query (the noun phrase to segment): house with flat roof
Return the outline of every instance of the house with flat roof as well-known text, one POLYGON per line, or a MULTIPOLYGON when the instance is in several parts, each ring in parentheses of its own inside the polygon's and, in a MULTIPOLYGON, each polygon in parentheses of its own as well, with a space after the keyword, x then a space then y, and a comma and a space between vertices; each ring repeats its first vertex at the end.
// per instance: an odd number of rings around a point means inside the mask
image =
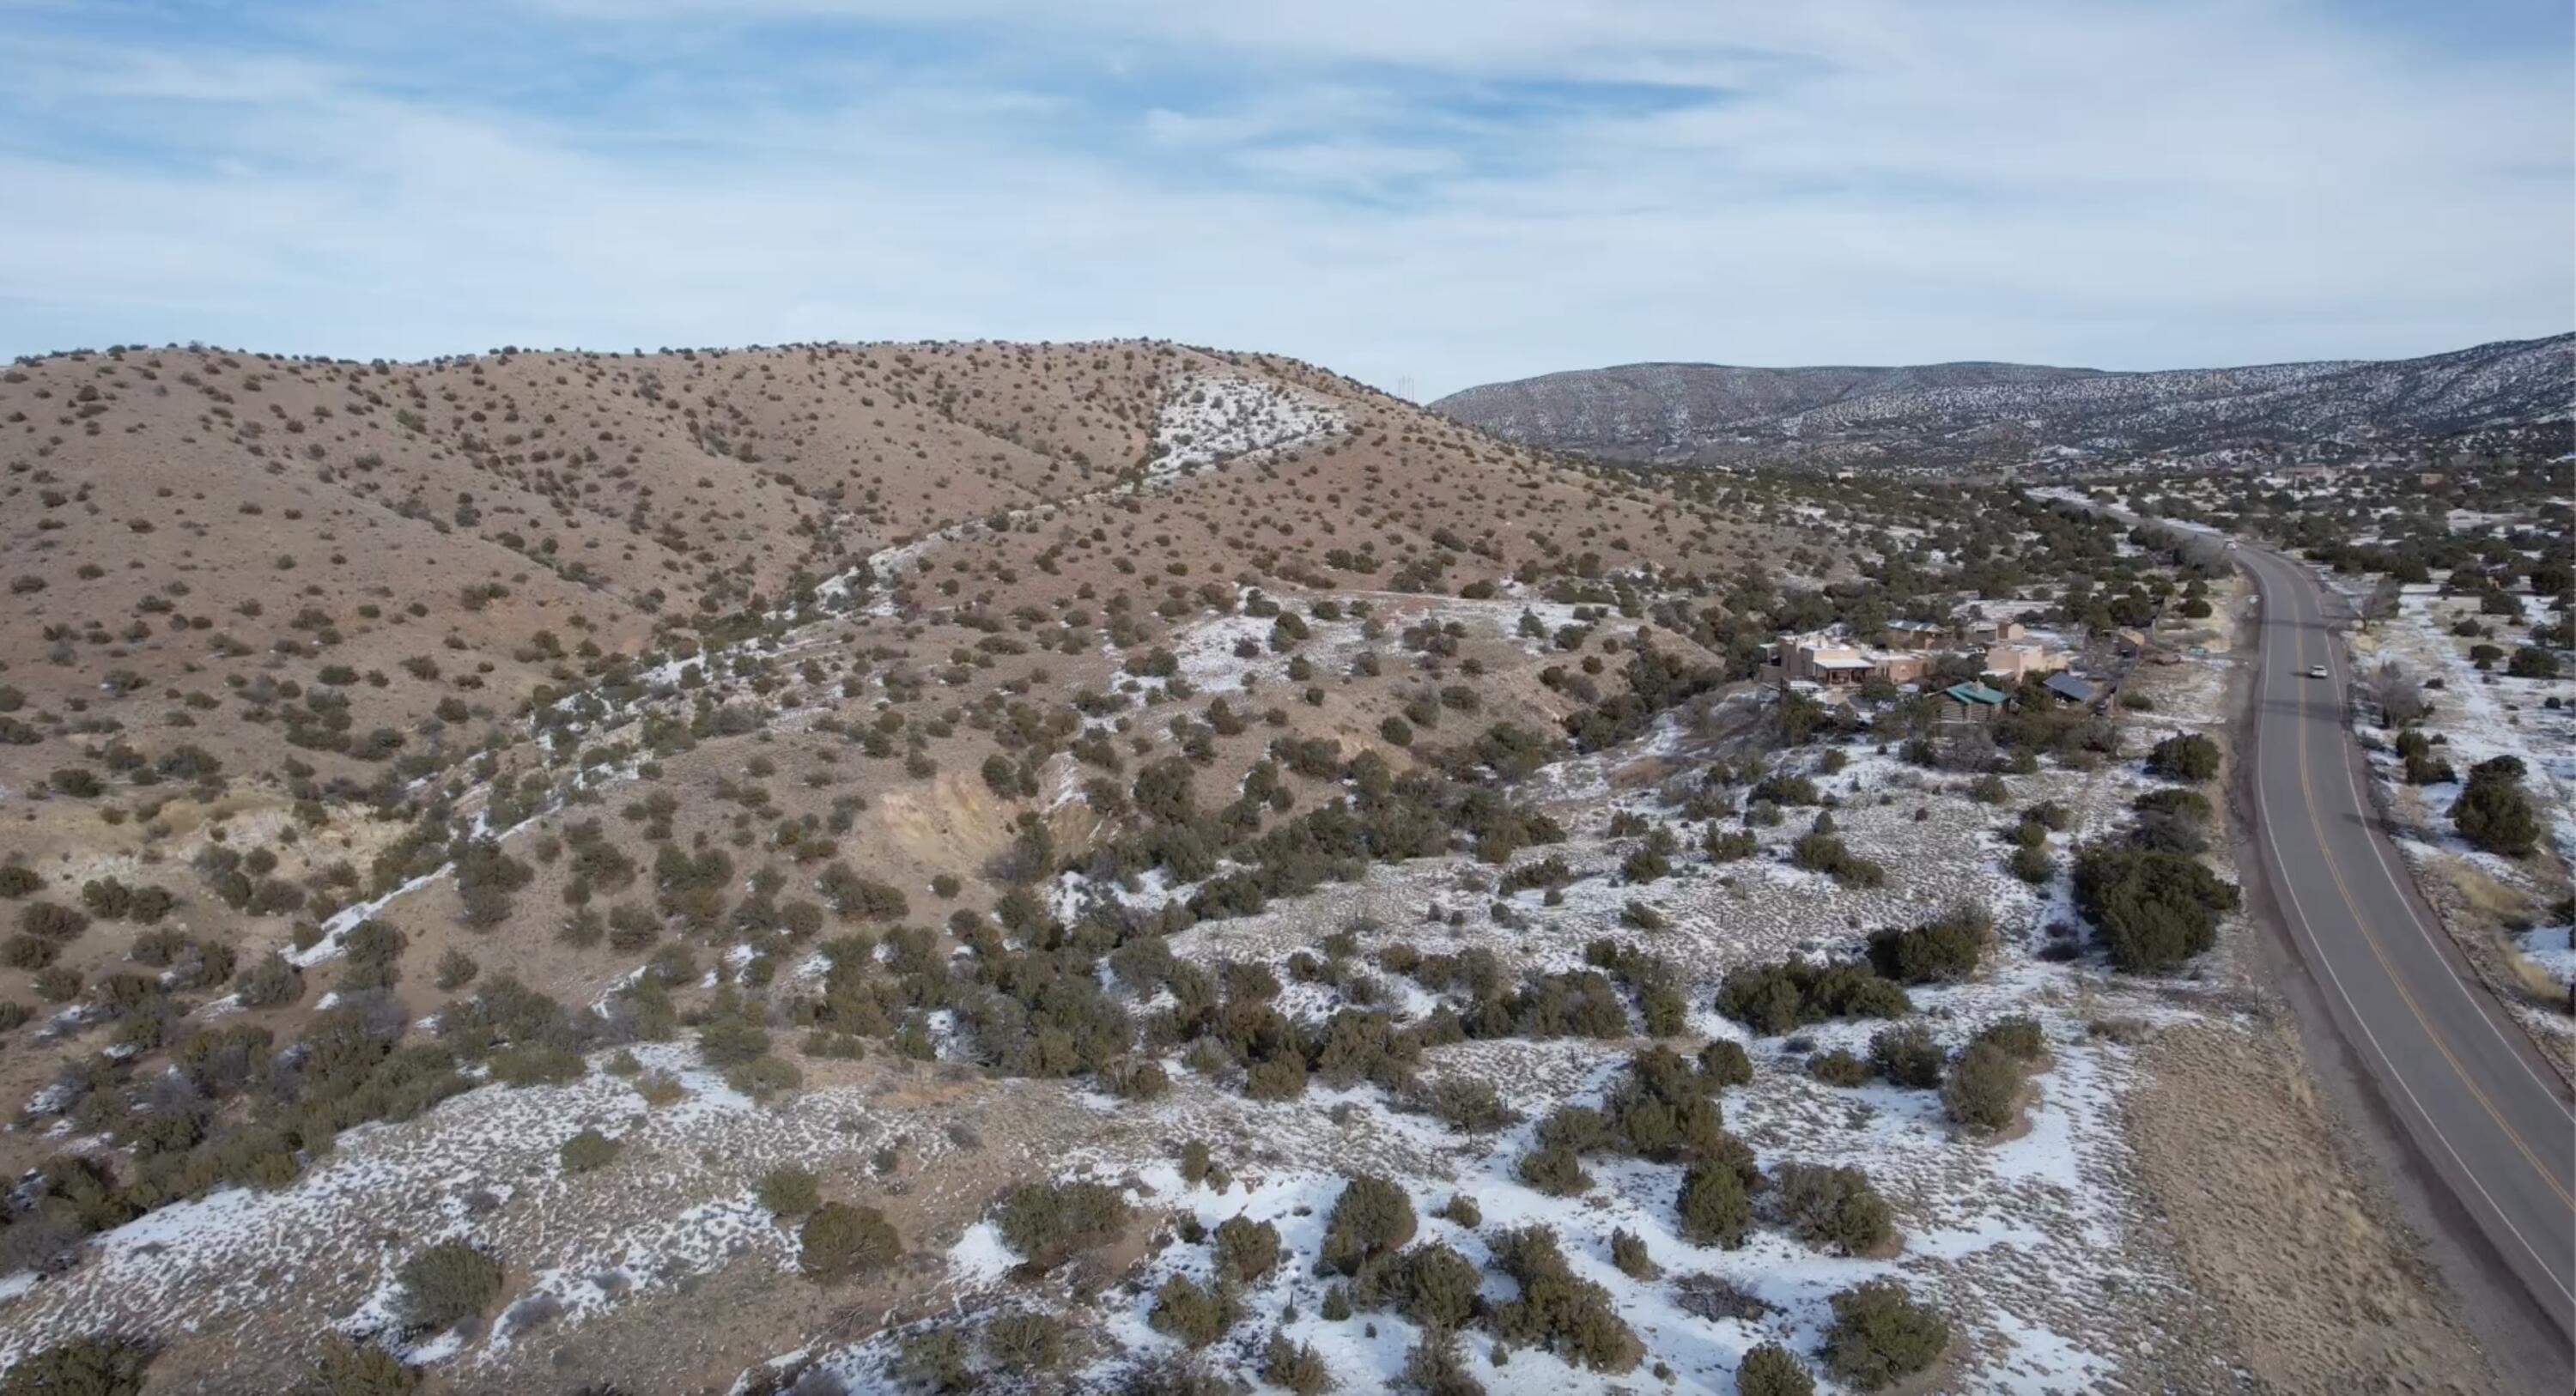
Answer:
POLYGON ((1900 686, 1925 684, 1945 655, 1962 652, 1980 664, 1982 673, 2010 682, 2069 669, 2072 655, 2024 638, 2019 622, 1981 622, 1957 629, 1926 622, 1901 621, 1888 623, 1885 647, 1864 644, 1834 629, 1784 637, 1775 643, 1765 677, 1779 688, 1807 685, 1821 691, 1853 690, 1875 679, 1900 686), (1961 637, 1982 627, 1985 633, 2017 637, 1991 641, 1967 641, 1961 637))
POLYGON ((2056 651, 2034 641, 2018 640, 1986 646, 1982 671, 2015 681, 2028 676, 2058 672, 2071 668, 2072 656, 2064 651, 2056 651))
POLYGON ((1898 684, 1922 682, 1935 656, 1929 652, 1868 647, 1831 632, 1820 632, 1783 638, 1774 648, 1771 679, 1782 687, 1808 682, 1824 689, 1854 688, 1875 678, 1898 684))

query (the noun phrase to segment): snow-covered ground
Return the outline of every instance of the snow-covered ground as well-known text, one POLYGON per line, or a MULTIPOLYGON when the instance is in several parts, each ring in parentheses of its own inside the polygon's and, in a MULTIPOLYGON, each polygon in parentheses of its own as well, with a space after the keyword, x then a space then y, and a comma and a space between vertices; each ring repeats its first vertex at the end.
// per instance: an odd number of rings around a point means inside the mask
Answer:
MULTIPOLYGON (((1156 1214, 1183 1212, 1208 1229, 1236 1214, 1277 1224, 1289 1258, 1243 1297, 1252 1316, 1209 1352, 1216 1367, 1251 1373, 1272 1330, 1315 1346, 1348 1390, 1389 1390, 1418 1333, 1392 1312, 1323 1319, 1324 1280, 1309 1272, 1328 1212, 1349 1174, 1378 1171, 1406 1187, 1422 1231, 1487 1268, 1486 1298, 1507 1299, 1514 1287, 1487 1264, 1498 1228, 1537 1222, 1554 1228, 1577 1275, 1598 1283, 1682 1390, 1724 1391, 1747 1348, 1774 1340, 1814 1358, 1836 1290, 1889 1275, 1946 1310, 1965 1340, 1952 1381, 1968 1390, 2097 1391, 2163 1342, 2155 1317, 2195 1304, 2138 1188, 2121 1125, 2122 1097, 2140 1078, 2126 1028, 2230 1012, 2192 980, 2151 985, 2037 957, 2048 923, 2072 918, 2064 882, 2036 890, 2003 874, 1995 810, 1962 799, 1956 783, 1870 751, 1820 778, 1851 847, 1891 869, 1887 888, 1851 892, 1783 861, 1809 811, 1764 834, 1757 857, 1637 886, 1618 885, 1614 870, 1630 842, 1598 835, 1613 809, 1674 813, 1605 768, 1624 759, 1688 760, 1688 738, 1670 721, 1620 755, 1559 764, 1530 783, 1578 833, 1558 849, 1579 877, 1553 906, 1536 890, 1506 898, 1514 924, 1489 919, 1488 871, 1463 858, 1419 860, 1247 917, 1203 924, 1170 940, 1176 955, 1206 965, 1253 959, 1280 971, 1283 1012, 1318 1017, 1340 1002, 1332 991, 1292 980, 1284 963, 1336 927, 1356 933, 1360 963, 1397 941, 1430 953, 1487 947, 1516 974, 1578 967, 1587 943, 1605 935, 1670 958, 1694 986, 1688 1033, 1748 1044, 1756 1080, 1723 1096, 1727 1122, 1770 1168, 1789 1161, 1862 1166, 1897 1208, 1902 1247, 1882 1259, 1819 1255, 1770 1224, 1735 1251, 1690 1245, 1674 1227, 1678 1167, 1601 1155, 1584 1160, 1596 1186, 1570 1199, 1526 1187, 1514 1171, 1542 1116, 1562 1104, 1598 1104, 1637 1044, 1507 1039, 1463 1042, 1431 1051, 1424 1074, 1491 1082, 1521 1121, 1492 1135, 1460 1135, 1364 1086, 1277 1105, 1252 1102, 1169 1061, 1180 1089, 1155 1107, 1121 1104, 1143 1146, 1102 1146, 1067 1157, 1063 1172, 1128 1181, 1132 1201, 1156 1214), (1884 1086, 1826 1087, 1802 1069, 1806 1051, 1844 1047, 1864 1054, 1878 1023, 1829 1022, 1784 1039, 1755 1040, 1711 1011, 1707 989, 1731 967, 1790 954, 1850 952, 1870 925, 1916 923, 1964 901, 1992 909, 2001 942, 1990 973, 1972 983, 1915 990, 1920 1019, 1953 1048, 1994 1019, 2021 1012, 2041 1021, 2051 1055, 2023 1130, 1994 1143, 1960 1137, 1931 1093, 1884 1086), (1764 1307, 1759 1317, 1708 1319, 1686 1312, 1676 1279, 1720 1279, 1764 1307), (1184 1184, 1167 1160, 1173 1140, 1206 1139, 1236 1177, 1226 1190, 1184 1184), (1663 1277, 1638 1281, 1609 1260, 1614 1228, 1642 1236, 1663 1277), (1620 929, 1619 911, 1634 899, 1652 904, 1670 923, 1653 933, 1620 929), (1483 1216, 1473 1229, 1434 1215, 1452 1195, 1472 1198, 1483 1216)), ((1086 1316, 1114 1343, 1090 1372, 1104 1381, 1120 1364, 1178 1350, 1147 1324, 1155 1290, 1168 1275, 1212 1276, 1210 1249, 1176 1241, 1158 1249, 1138 1282, 1101 1295, 1086 1316)), ((2148 781, 2119 764, 2086 777, 2057 772, 2013 779, 2010 807, 2054 797, 2075 807, 2075 827, 2050 839, 2053 853, 2113 825, 2148 781)), ((1640 1386, 1645 1371, 1613 1379, 1526 1349, 1491 1367, 1473 1331, 1465 1351, 1489 1391, 1550 1396, 1640 1386)), ((951 1280, 986 1303, 1003 1300, 1009 1257, 988 1227, 974 1228, 949 1253, 951 1280)), ((860 1391, 887 1381, 900 1334, 813 1356, 860 1391)), ((2216 722, 2223 679, 2175 684, 2155 732, 2216 722)), ((1407 978, 1376 971, 1382 1005, 1417 1014, 1437 1000, 1407 978)))
MULTIPOLYGON (((2438 678, 2443 686, 2424 691, 2433 711, 2423 728, 2442 740, 2436 749, 2461 776, 2479 762, 2505 754, 2519 758, 2526 769, 2522 784, 2541 814, 2545 840, 2562 864, 2576 862, 2576 682, 2514 678, 2501 670, 2480 671, 2467 655, 2471 640, 2450 633, 2459 620, 2479 617, 2475 599, 2443 596, 2435 585, 2406 586, 2395 615, 2352 640, 2355 673, 2368 678, 2392 661, 2418 682, 2438 678)), ((2421 876, 2439 876, 2444 863, 2461 863, 2505 886, 2546 901, 2546 878, 2532 864, 2479 851, 2454 831, 2446 814, 2461 791, 2457 781, 2405 787, 2395 753, 2381 750, 2372 757, 2375 778, 2393 807, 2416 810, 2419 818, 2395 841, 2421 876)), ((2563 982, 2576 981, 2576 957, 2565 953, 2564 927, 2542 927, 2518 938, 2518 948, 2536 970, 2563 982)), ((2571 1031, 2564 1014, 2517 1003, 2512 1005, 2527 1024, 2554 1035, 2571 1031)), ((2495 642, 2510 653, 2528 622, 2505 621, 2495 642)))

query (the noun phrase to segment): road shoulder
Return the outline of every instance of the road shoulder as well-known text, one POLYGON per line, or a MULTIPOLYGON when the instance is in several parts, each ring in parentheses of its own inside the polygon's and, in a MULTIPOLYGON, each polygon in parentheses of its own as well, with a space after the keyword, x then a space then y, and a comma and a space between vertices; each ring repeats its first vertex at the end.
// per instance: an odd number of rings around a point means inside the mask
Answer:
MULTIPOLYGON (((2228 788, 2230 838, 2254 933, 2239 937, 2226 954, 2258 1000, 2286 1010, 2267 1049, 2277 1054, 2247 1070, 2276 1076, 2280 1157, 2315 1159, 2322 1167, 2312 1186, 2350 1201, 2361 1225, 2336 1242, 2297 1239, 2308 1226, 2283 1220, 2270 1232, 2276 1252, 2301 1268, 2335 1244, 2349 1248, 2348 1261, 2396 1281, 2379 1305, 2395 1315, 2422 1312, 2424 1366, 2408 1365, 2408 1372, 2473 1371, 2492 1390, 2555 1392, 2566 1390, 2568 1354, 2550 1338, 2551 1325, 2416 1147, 2341 1031, 2306 960, 2299 954, 2252 834, 2259 629, 2240 624, 2233 651, 2239 656, 2229 701, 2233 732, 2228 788)), ((2295 1381, 2289 1389, 2340 1390, 2385 1388, 2386 1382, 2295 1381)), ((2186 1263, 2198 1269, 2204 1259, 2189 1252, 2231 1248, 2185 1230, 2186 1263)), ((2247 1341, 2250 1352, 2279 1341, 2298 1351, 2298 1341, 2258 1331, 2247 1341)), ((2260 1307, 2231 1314, 2243 1324, 2264 1325, 2266 1311, 2260 1307)), ((2318 1274, 2296 1282, 2333 1290, 2342 1277, 2318 1274)), ((2319 1224, 2341 1208, 2327 1206, 2301 1220, 2319 1224)), ((2379 1322, 2365 1312, 2342 1315, 2347 1324, 2379 1322)), ((2314 1296, 2333 1312, 2331 1292, 2314 1296)))

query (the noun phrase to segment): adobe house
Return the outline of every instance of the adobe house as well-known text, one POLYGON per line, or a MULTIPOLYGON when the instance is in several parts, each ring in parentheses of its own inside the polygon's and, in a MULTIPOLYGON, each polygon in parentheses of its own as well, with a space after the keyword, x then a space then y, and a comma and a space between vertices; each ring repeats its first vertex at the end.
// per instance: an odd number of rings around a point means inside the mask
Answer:
POLYGON ((1857 686, 1872 676, 1873 663, 1859 646, 1823 634, 1784 639, 1779 646, 1781 682, 1812 682, 1824 687, 1857 686))
POLYGON ((2071 666, 2071 656, 2063 652, 2052 651, 2037 642, 2018 641, 1991 645, 1986 650, 1983 672, 2001 676, 2013 682, 2027 676, 2063 671, 2071 666))
POLYGON ((1775 648, 1775 682, 1782 686, 1803 682, 1828 689, 1858 686, 1874 678, 1900 684, 1920 682, 1928 674, 1935 655, 1927 651, 1903 651, 1869 648, 1828 633, 1783 638, 1775 648))
POLYGON ((2020 621, 2008 619, 1974 620, 1963 623, 1959 628, 1959 638, 1967 643, 1988 645, 2021 640, 2027 634, 2020 621))
MULTIPOLYGON (((1768 678, 1779 687, 1808 683, 1822 690, 1854 689, 1873 679, 1899 685, 1926 683, 1940 658, 1954 649, 1945 628, 1918 622, 1891 622, 1887 631, 1888 647, 1866 646, 1830 631, 1783 637, 1774 647, 1768 678)), ((1983 672, 2016 682, 2023 677, 2065 670, 2071 666, 2072 656, 2032 641, 2014 639, 1983 645, 1983 672)), ((2024 632, 2017 622, 2007 621, 1988 625, 2017 637, 2024 632)))
POLYGON ((1896 684, 1920 683, 1927 677, 1937 656, 1930 652, 1896 652, 1882 651, 1871 656, 1873 664, 1872 676, 1896 684))

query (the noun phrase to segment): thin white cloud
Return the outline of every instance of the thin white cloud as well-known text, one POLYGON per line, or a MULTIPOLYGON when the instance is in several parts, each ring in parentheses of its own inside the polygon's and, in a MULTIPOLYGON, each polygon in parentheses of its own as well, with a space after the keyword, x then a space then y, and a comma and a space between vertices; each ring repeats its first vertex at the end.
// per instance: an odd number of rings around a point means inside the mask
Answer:
MULTIPOLYGON (((2543 54, 2434 60, 2294 6, 1540 4, 1219 6, 1119 0, 1083 7, 736 0, 721 7, 663 1, 660 30, 601 42, 707 58, 650 70, 585 49, 650 88, 650 98, 480 82, 473 52, 407 51, 401 66, 339 44, 122 50, 62 28, 0 59, 0 182, 23 215, 0 221, 0 351, 193 337, 280 350, 411 356, 513 342, 618 347, 822 338, 1149 335, 1294 353, 1383 384, 1410 377, 1426 392, 1561 367, 1667 357, 1778 363, 2008 357, 2117 367, 2409 353, 2566 328, 2571 315, 2569 74, 2543 54), (942 45, 815 41, 819 20, 861 13, 934 31, 942 45), (795 20, 792 37, 763 40, 762 18, 795 20)), ((569 43, 536 14, 531 43, 569 43)))

